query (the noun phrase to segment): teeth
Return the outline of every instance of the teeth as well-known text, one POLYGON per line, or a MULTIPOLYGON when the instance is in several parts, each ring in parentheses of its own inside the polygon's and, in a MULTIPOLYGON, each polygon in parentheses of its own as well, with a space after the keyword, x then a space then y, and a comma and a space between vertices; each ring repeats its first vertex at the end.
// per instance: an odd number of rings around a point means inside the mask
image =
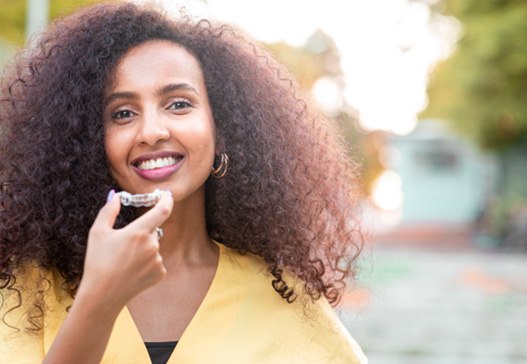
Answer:
POLYGON ((152 160, 148 160, 141 162, 138 166, 139 169, 146 170, 150 170, 158 168, 161 168, 175 164, 177 161, 175 157, 167 157, 163 158, 159 158, 152 160))

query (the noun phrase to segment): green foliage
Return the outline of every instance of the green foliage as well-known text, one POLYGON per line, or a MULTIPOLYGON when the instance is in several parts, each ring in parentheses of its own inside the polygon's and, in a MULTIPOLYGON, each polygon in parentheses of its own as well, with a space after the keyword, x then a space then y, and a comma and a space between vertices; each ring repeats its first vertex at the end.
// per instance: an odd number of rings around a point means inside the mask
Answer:
POLYGON ((459 19, 463 27, 463 34, 452 57, 439 65, 434 72, 429 92, 430 104, 422 116, 431 117, 440 117, 449 121, 462 133, 478 142, 481 147, 495 151, 499 161, 497 186, 482 217, 481 231, 502 241, 503 246, 527 249, 526 235, 518 236, 517 231, 524 231, 525 223, 520 214, 527 206, 527 188, 525 183, 527 173, 527 0, 443 0, 434 6, 434 10, 459 19))
POLYGON ((511 0, 443 0, 436 9, 446 15, 451 15, 460 20, 463 26, 463 34, 452 57, 438 66, 433 75, 429 90, 430 104, 423 114, 423 117, 440 117, 451 121, 460 132, 474 139, 484 148, 497 149, 518 143, 527 137, 527 1, 511 0))
MULTIPOLYGON (((25 40, 25 30, 27 7, 27 0, 0 0, 0 40, 15 45, 22 45, 25 40)), ((50 14, 51 20, 59 16, 63 16, 71 13, 77 8, 103 2, 100 0, 49 0, 50 14)))
POLYGON ((105 2, 111 2, 111 0, 104 0, 106 1, 100 0, 49 0, 50 10, 50 15, 51 19, 53 19, 60 16, 64 16, 70 14, 80 7, 85 7, 87 6, 105 2))
POLYGON ((16 0, 3 0, 0 4, 0 38, 2 41, 14 44, 22 44, 25 39, 24 33, 25 25, 26 1, 16 0))

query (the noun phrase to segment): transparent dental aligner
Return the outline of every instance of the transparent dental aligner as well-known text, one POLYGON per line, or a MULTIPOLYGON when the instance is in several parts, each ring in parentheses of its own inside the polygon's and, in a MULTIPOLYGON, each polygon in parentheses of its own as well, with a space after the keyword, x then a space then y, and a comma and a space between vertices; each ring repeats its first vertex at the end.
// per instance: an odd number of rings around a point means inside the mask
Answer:
POLYGON ((161 197, 161 192, 158 188, 151 193, 143 194, 132 194, 125 191, 121 191, 117 193, 120 197, 121 204, 125 206, 142 207, 149 207, 154 205, 158 202, 161 197))

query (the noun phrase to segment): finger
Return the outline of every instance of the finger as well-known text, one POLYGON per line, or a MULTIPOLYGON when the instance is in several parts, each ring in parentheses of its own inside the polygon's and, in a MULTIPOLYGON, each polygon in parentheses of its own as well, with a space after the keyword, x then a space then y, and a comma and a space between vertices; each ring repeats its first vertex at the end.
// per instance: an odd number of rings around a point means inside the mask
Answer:
POLYGON ((154 207, 153 207, 132 223, 136 227, 150 231, 153 231, 157 227, 161 226, 171 214, 173 206, 173 199, 171 194, 167 191, 161 191, 161 197, 154 207))
POLYGON ((119 214, 121 206, 120 202, 120 198, 118 194, 117 194, 112 190, 109 194, 107 203, 102 207, 97 216, 94 222, 93 226, 102 226, 110 228, 113 228, 117 217, 119 214))

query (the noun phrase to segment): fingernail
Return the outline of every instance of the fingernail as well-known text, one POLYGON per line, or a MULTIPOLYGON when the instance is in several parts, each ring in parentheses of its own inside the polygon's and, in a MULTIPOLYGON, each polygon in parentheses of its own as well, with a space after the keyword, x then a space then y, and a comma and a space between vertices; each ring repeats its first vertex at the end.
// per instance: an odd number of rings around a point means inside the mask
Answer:
POLYGON ((170 190, 166 190, 164 189, 161 191, 167 193, 171 198, 173 196, 171 191, 170 190))
POLYGON ((110 202, 113 198, 115 195, 115 190, 113 189, 111 189, 108 194, 107 198, 107 202, 110 202))

